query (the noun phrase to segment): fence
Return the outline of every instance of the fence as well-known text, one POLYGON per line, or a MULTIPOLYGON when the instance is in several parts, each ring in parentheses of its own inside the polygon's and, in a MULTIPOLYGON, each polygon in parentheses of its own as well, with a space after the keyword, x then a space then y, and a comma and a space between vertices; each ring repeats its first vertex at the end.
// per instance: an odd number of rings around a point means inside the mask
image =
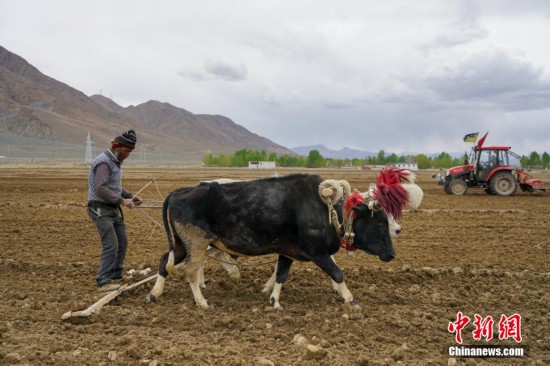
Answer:
MULTIPOLYGON (((86 145, 20 145, 0 144, 0 163, 16 163, 59 162, 85 162, 86 152, 86 145)), ((202 163, 205 151, 187 151, 177 154, 160 151, 152 151, 142 148, 137 147, 126 162, 131 163, 158 164, 197 164, 202 163)), ((92 149, 92 159, 105 149, 96 147, 92 149)))

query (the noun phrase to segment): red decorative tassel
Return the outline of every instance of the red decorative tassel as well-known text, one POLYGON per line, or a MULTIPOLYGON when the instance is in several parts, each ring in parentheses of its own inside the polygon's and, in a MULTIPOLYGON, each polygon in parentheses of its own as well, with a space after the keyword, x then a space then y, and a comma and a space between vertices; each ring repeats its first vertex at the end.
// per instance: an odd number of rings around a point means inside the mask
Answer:
POLYGON ((403 169, 391 168, 387 168, 381 171, 377 179, 376 186, 377 189, 374 191, 374 195, 377 200, 386 213, 392 215, 395 220, 401 220, 403 209, 408 200, 408 195, 406 190, 400 183, 403 176, 403 169))
MULTIPOLYGON (((344 206, 346 217, 349 217, 351 213, 353 208, 356 207, 360 206, 364 201, 364 197, 361 195, 359 191, 355 190, 352 194, 351 193, 345 202, 344 201, 344 206)), ((355 213, 353 213, 353 218, 355 218, 355 213)))

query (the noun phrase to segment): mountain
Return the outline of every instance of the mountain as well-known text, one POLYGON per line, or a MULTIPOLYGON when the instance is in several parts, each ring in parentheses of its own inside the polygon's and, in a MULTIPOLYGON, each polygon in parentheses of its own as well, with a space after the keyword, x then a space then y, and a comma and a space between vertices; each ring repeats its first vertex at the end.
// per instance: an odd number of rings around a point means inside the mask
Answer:
POLYGON ((356 158, 363 159, 369 156, 376 156, 377 153, 355 149, 345 147, 339 150, 335 150, 327 148, 323 145, 312 145, 310 146, 294 147, 290 149, 297 154, 303 156, 308 156, 311 150, 317 150, 322 156, 326 158, 341 159, 351 159, 356 158))
MULTIPOLYGON (((297 154, 303 156, 308 156, 311 150, 317 150, 324 158, 343 159, 352 159, 356 158, 361 159, 365 159, 366 157, 377 156, 378 153, 355 149, 347 147, 337 150, 330 149, 322 145, 313 145, 309 146, 294 147, 290 149, 297 154)), ((409 151, 396 154, 399 156, 415 156, 421 154, 417 152, 407 152, 409 151)), ((465 152, 450 152, 451 158, 462 158, 465 152)), ((426 155, 434 160, 436 158, 442 153, 435 153, 431 154, 426 155)), ((386 157, 392 154, 391 152, 385 152, 386 157)))
POLYGON ((147 151, 168 154, 193 154, 199 161, 207 150, 215 154, 230 154, 239 149, 263 150, 280 154, 294 154, 290 150, 267 139, 251 132, 226 117, 215 115, 195 114, 167 103, 151 101, 135 106, 123 107, 106 97, 99 95, 88 96, 70 86, 45 75, 21 57, 0 46, 0 144, 43 145, 53 145, 57 147, 82 149, 89 131, 96 147, 102 149, 107 147, 116 135, 131 128, 136 130, 138 135, 138 146, 147 151))
POLYGON ((178 108, 170 104, 156 101, 150 101, 136 106, 131 106, 120 111, 120 114, 132 120, 139 121, 143 126, 155 131, 179 138, 194 150, 203 148, 207 145, 211 145, 210 150, 215 151, 216 147, 211 146, 213 141, 216 145, 231 147, 231 151, 244 148, 255 150, 275 151, 279 154, 293 154, 291 151, 251 132, 224 116, 216 115, 194 114, 184 109, 178 108))
POLYGON ((106 97, 102 95, 96 94, 97 95, 92 95, 90 98, 92 99, 105 110, 117 113, 122 111, 125 108, 119 105, 111 99, 106 97))

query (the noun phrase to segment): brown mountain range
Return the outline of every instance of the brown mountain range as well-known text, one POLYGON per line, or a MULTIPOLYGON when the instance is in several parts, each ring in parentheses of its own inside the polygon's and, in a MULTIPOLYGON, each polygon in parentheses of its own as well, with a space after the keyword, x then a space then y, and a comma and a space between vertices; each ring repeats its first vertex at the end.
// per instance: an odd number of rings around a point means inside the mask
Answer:
POLYGON ((295 154, 288 149, 254 133, 235 123, 229 118, 218 115, 195 114, 169 104, 156 101, 150 101, 136 106, 122 107, 110 99, 100 95, 87 96, 83 93, 65 84, 45 75, 22 58, 0 46, 0 144, 75 146, 82 147, 89 131, 96 147, 106 147, 112 138, 124 130, 132 128, 137 131, 140 146, 148 151, 162 152, 166 154, 179 154, 194 153, 195 157, 208 151, 218 154, 222 153, 229 154, 240 149, 263 150, 280 154, 295 154))

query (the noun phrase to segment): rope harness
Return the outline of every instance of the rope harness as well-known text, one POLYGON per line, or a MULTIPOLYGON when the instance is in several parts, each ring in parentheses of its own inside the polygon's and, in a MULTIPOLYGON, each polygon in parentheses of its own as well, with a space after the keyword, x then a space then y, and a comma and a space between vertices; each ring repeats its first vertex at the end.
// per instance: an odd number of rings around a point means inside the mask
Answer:
POLYGON ((341 225, 339 222, 336 210, 335 211, 334 206, 340 199, 346 200, 351 193, 351 186, 347 181, 343 180, 333 180, 329 179, 324 181, 320 183, 319 188, 319 194, 323 202, 327 205, 328 211, 328 218, 329 222, 333 225, 337 232, 340 237, 340 229, 341 225))
POLYGON ((350 184, 344 180, 324 180, 319 186, 319 194, 323 202, 327 205, 329 214, 329 223, 333 225, 340 240, 341 247, 346 249, 349 255, 354 255, 357 248, 353 245, 355 237, 353 230, 353 223, 356 214, 353 210, 354 207, 358 207, 362 204, 366 204, 373 214, 378 209, 376 205, 377 201, 374 195, 375 184, 370 184, 369 189, 366 193, 361 193, 355 189, 352 194, 350 184), (342 209, 343 224, 340 224, 334 205, 341 199, 345 200, 342 209))

